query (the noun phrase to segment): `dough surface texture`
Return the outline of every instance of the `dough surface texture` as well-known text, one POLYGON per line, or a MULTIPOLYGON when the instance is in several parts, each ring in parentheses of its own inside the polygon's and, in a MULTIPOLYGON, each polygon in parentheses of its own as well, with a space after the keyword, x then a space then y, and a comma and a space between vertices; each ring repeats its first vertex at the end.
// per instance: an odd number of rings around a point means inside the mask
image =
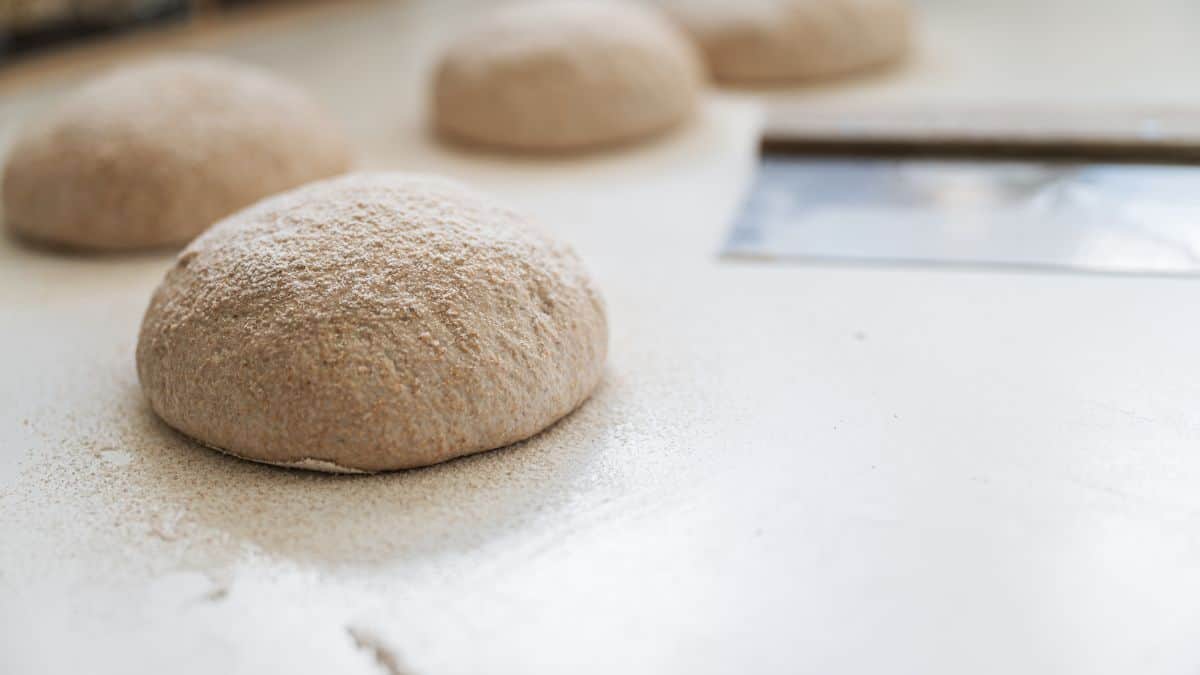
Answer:
POLYGON ((246 459, 322 471, 367 472, 418 467, 514 443, 540 432, 584 402, 599 382, 607 352, 607 320, 602 298, 573 250, 533 227, 526 218, 452 181, 414 174, 353 174, 315 183, 265 200, 218 223, 183 250, 153 296, 143 321, 137 349, 138 377, 153 409, 169 425, 209 446, 246 459))
POLYGON ((127 250, 182 245, 223 217, 270 194, 346 171, 351 163, 350 147, 341 132, 304 90, 264 70, 214 57, 172 56, 121 68, 90 81, 68 96, 42 120, 26 129, 16 142, 7 160, 3 188, 6 227, 25 239, 78 249, 127 250))
POLYGON ((905 0, 670 0, 662 3, 699 45, 714 79, 724 82, 749 84, 808 80, 833 77, 882 66, 901 60, 907 52, 911 39, 911 9, 905 0))
POLYGON ((645 138, 679 125, 694 113, 700 96, 703 73, 701 58, 681 30, 656 8, 629 3, 580 0, 538 1, 496 9, 459 35, 445 50, 434 78, 432 121, 443 136, 463 143, 522 151, 551 152, 605 147, 645 138))

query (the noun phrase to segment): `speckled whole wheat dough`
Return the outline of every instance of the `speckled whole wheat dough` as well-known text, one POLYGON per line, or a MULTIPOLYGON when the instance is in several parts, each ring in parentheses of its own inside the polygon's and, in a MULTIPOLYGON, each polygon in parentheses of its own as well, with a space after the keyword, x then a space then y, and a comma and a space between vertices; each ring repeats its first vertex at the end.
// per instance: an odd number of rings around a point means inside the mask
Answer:
POLYGON ((433 80, 433 122, 442 136, 472 144, 524 151, 566 151, 609 146, 648 137, 678 125, 694 113, 700 96, 704 67, 694 47, 673 23, 654 8, 627 3, 580 0, 538 1, 500 8, 457 36, 444 53, 433 80))
POLYGON ((195 240, 181 253, 152 298, 140 332, 136 360, 142 387, 156 413, 171 426, 209 446, 251 460, 325 471, 376 471, 417 467, 510 444, 538 433, 583 403, 600 380, 607 349, 607 319, 601 297, 573 250, 533 228, 525 218, 449 180, 401 174, 354 174, 297 188, 228 217, 195 240))
POLYGON ((3 196, 6 226, 23 238, 69 247, 104 250, 142 249, 185 243, 221 217, 275 192, 348 170, 352 153, 342 133, 308 95, 298 87, 258 68, 212 57, 174 56, 125 67, 94 79, 66 98, 47 118, 27 129, 11 150, 4 175, 3 196))
POLYGON ((729 83, 765 83, 827 78, 883 66, 902 60, 909 48, 912 28, 911 8, 905 0, 691 0, 660 0, 668 13, 678 20, 699 46, 714 79, 729 83))

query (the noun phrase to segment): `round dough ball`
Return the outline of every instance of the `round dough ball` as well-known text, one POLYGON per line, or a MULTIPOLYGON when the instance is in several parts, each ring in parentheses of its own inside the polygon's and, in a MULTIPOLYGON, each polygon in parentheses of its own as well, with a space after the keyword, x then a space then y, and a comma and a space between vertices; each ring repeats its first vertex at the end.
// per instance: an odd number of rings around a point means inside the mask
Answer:
POLYGON ((666 0, 666 8, 693 37, 704 54, 714 79, 731 83, 752 83, 814 79, 846 74, 899 61, 908 50, 911 30, 911 11, 905 0, 695 0, 666 0))
POLYGON ((220 218, 267 195, 348 170, 352 158, 343 135, 302 89, 259 69, 219 59, 195 56, 166 58, 113 71, 86 84, 19 139, 8 158, 3 188, 6 227, 27 239, 69 247, 108 250, 140 249, 185 243, 220 218))
POLYGON ((309 185, 269 199, 222 221, 186 247, 155 293, 143 321, 137 351, 139 380, 155 412, 170 425, 207 445, 250 460, 327 471, 378 471, 422 466, 509 444, 535 435, 580 405, 599 382, 607 350, 607 321, 601 297, 572 249, 531 227, 526 218, 448 180, 400 174, 355 174, 309 185))
POLYGON ((702 62, 694 47, 671 21, 652 8, 621 2, 606 3, 582 0, 535 2, 500 8, 458 37, 445 52, 435 75, 433 109, 435 127, 445 136, 470 143, 526 151, 560 151, 608 146, 649 136, 680 124, 696 110, 703 76, 702 62))

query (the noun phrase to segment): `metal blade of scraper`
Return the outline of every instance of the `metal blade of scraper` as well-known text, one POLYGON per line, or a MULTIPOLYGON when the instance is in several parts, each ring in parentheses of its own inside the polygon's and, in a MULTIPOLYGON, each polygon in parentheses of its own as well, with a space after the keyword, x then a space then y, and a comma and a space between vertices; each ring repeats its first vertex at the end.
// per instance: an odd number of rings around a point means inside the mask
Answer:
POLYGON ((783 151, 768 143, 749 192, 721 251, 725 258, 975 266, 1153 275, 1200 275, 1200 166, 1045 159, 952 159, 923 156, 819 156, 783 151))

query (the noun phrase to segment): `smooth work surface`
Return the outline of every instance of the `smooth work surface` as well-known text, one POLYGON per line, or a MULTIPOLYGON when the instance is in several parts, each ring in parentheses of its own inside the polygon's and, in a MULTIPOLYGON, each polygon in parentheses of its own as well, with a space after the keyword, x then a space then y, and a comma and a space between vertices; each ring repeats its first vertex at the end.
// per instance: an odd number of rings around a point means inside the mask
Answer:
MULTIPOLYGON (((717 255, 754 169, 763 108, 752 94, 714 96, 696 123, 652 145, 575 160, 512 160, 448 150, 428 139, 423 127, 423 77, 432 51, 460 11, 451 4, 351 7, 277 31, 188 43, 280 69, 313 89, 352 131, 368 166, 457 175, 525 209, 578 249, 607 296, 612 350, 604 384, 582 410, 525 444, 424 470, 364 478, 320 476, 249 464, 197 447, 155 422, 138 389, 132 356, 141 312, 171 256, 63 257, 0 242, 0 672, 389 674, 542 673, 1009 673, 1102 675, 1194 673, 1200 665, 1200 355, 1199 282, 1189 280, 722 261, 717 255)), ((7 91, 0 102, 0 140, 71 83, 65 74, 7 91)))

